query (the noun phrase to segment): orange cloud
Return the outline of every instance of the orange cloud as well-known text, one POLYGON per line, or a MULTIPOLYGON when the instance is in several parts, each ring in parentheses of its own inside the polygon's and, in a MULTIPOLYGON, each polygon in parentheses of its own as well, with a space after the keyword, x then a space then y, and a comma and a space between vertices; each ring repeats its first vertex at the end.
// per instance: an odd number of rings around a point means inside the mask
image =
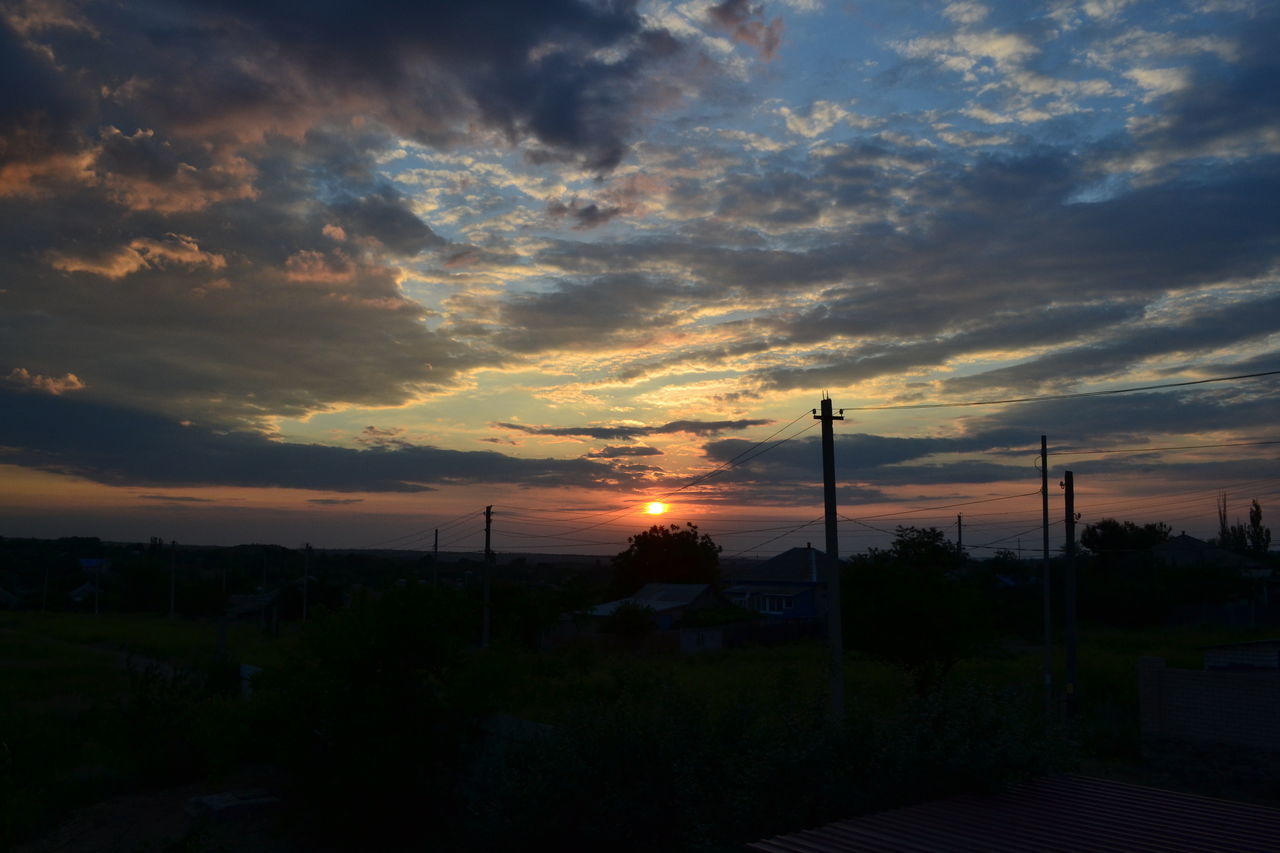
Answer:
POLYGON ((42 391, 56 396, 67 392, 83 390, 87 385, 73 373, 68 373, 63 377, 48 377, 38 374, 33 374, 24 368, 14 368, 6 378, 8 384, 17 386, 32 390, 42 391))
POLYGON ((203 266, 217 270, 227 266, 223 255, 202 251, 193 237, 168 232, 163 240, 138 238, 115 250, 95 257, 76 257, 56 252, 49 253, 50 264, 55 268, 67 272, 87 272, 115 280, 144 269, 159 268, 174 264, 193 268, 203 266))

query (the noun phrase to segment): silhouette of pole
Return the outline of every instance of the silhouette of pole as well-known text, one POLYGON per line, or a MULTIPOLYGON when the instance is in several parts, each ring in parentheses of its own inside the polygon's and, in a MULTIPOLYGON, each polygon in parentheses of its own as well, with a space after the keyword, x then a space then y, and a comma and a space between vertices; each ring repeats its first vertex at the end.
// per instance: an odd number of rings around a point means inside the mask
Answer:
POLYGON ((1066 694, 1066 715, 1069 722, 1075 718, 1077 699, 1077 662, 1078 640, 1077 607, 1077 585, 1075 533, 1074 487, 1073 471, 1064 471, 1065 505, 1065 587, 1064 594, 1065 598, 1066 694))
POLYGON ((306 542, 304 549, 304 569, 302 581, 302 619, 305 623, 308 617, 308 594, 309 580, 310 560, 312 552, 312 546, 306 542))
POLYGON ((840 571, 838 539, 833 426, 834 420, 843 420, 843 410, 833 415, 831 399, 825 395, 821 401, 821 412, 813 410, 814 418, 821 422, 822 442, 825 526, 828 580, 827 585, 828 637, 831 648, 831 690, 833 719, 837 725, 843 725, 845 714, 844 687, 844 656, 842 632, 842 602, 840 590, 840 571))
POLYGON ((1051 570, 1049 552, 1049 516, 1047 450, 1047 437, 1042 434, 1040 459, 1042 510, 1042 584, 1044 636, 1043 666, 1045 723, 1049 725, 1053 715, 1053 651, 1051 570))
POLYGON ((491 624, 491 599, 490 582, 494 557, 491 545, 492 505, 485 507, 485 523, 484 556, 485 567, 483 585, 483 618, 481 648, 487 648, 490 642, 491 624))
POLYGON ((176 617, 176 540, 171 540, 170 590, 169 603, 169 618, 172 619, 176 617))
POLYGON ((438 578, 439 574, 438 563, 439 535, 439 528, 434 529, 433 548, 433 558, 432 562, 433 568, 433 588, 438 588, 438 578))
POLYGON ((957 548, 959 556, 962 560, 964 557, 963 542, 963 527, 962 514, 958 513, 957 516, 957 548))

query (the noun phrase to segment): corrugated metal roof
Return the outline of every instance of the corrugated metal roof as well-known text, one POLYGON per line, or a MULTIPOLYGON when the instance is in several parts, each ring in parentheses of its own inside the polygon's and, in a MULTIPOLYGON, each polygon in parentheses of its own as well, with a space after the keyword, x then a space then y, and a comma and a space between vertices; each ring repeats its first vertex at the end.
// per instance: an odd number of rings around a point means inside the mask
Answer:
POLYGON ((595 616, 609 616, 623 604, 628 603, 649 608, 657 612, 675 609, 691 604, 709 589, 709 584, 671 584, 651 583, 644 586, 632 596, 622 599, 597 605, 589 612, 595 616))
POLYGON ((740 567, 728 578, 734 583, 753 582, 814 583, 813 572, 816 567, 818 581, 825 582, 827 572, 832 565, 838 565, 838 561, 833 560, 820 550, 796 546, 759 564, 740 567))
POLYGON ((749 844, 749 849, 774 853, 947 853, 1062 851, 1101 853, 1205 853, 1263 853, 1280 850, 1280 809, 1265 807, 1080 776, 1060 776, 1041 779, 995 795, 965 795, 866 816, 749 844))

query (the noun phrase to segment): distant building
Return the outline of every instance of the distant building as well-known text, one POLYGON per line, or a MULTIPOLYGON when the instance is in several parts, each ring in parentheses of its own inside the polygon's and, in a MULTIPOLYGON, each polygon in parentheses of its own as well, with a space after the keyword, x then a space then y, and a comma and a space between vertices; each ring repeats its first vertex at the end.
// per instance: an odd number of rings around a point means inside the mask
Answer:
POLYGON ((1166 565, 1180 567, 1202 566, 1238 569, 1247 577, 1270 576, 1270 569, 1263 561, 1225 549, 1211 543, 1182 533, 1150 548, 1150 554, 1166 565))
POLYGON ((826 587, 829 573, 839 565, 838 561, 828 558, 826 554, 811 547, 796 547, 756 565, 739 569, 729 580, 725 595, 733 604, 775 619, 802 620, 819 620, 826 616, 826 587))
POLYGON ((678 625, 684 614, 693 610, 714 608, 726 606, 728 602, 708 584, 671 584, 653 583, 646 585, 633 595, 629 597, 597 605, 587 612, 591 617, 607 618, 625 603, 654 610, 658 630, 668 630, 678 625))

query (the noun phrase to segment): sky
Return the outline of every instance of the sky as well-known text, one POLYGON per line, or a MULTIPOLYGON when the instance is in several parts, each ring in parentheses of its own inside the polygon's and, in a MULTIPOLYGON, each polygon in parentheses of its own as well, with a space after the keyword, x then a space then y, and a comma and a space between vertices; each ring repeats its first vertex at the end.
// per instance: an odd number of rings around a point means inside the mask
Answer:
POLYGON ((1062 471, 1073 470, 1082 524, 1112 516, 1212 537, 1221 493, 1237 518, 1258 498, 1267 521, 1280 515, 1279 378, 1280 362, 1280 16, 1273 4, 1248 0, 969 2, 514 0, 463 3, 5 0, 0 14, 0 535, 397 548, 482 549, 483 507, 494 506, 493 548, 503 552, 614 554, 650 523, 695 523, 731 555, 766 556, 823 537, 819 428, 811 413, 826 394, 845 417, 834 425, 842 554, 884 544, 898 525, 941 526, 979 555, 1040 547, 1039 436, 1047 435, 1054 548, 1063 535, 1062 471))

